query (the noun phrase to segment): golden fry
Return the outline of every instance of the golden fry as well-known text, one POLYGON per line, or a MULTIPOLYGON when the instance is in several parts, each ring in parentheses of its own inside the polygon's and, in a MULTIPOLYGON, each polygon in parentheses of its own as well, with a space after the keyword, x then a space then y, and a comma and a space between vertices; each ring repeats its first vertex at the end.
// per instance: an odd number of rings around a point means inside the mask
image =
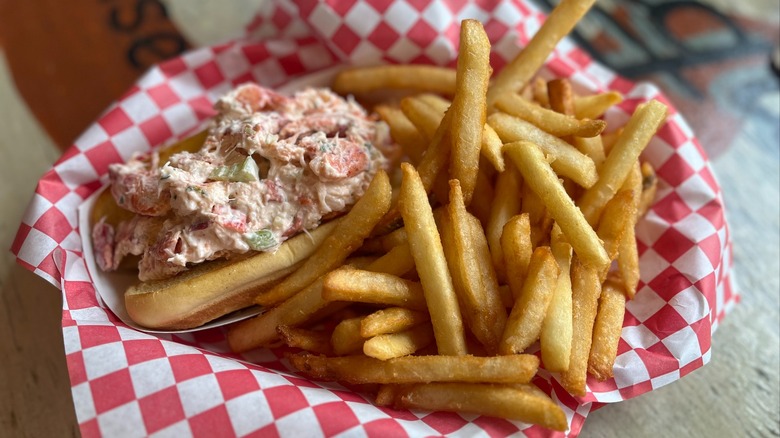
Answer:
POLYGON ((495 131, 489 124, 485 123, 483 129, 482 135, 481 154, 487 161, 491 163, 497 172, 503 172, 505 168, 505 164, 502 149, 503 143, 498 135, 495 131))
POLYGON ((256 317, 242 321, 230 327, 227 338, 231 350, 235 352, 244 352, 260 346, 264 346, 277 339, 277 326, 296 326, 306 321, 317 312, 325 308, 330 303, 322 298, 322 291, 323 279, 320 278, 281 304, 256 317))
POLYGON ((581 137, 574 137, 572 140, 574 145, 578 150, 592 159, 597 170, 600 169, 606 159, 604 144, 601 136, 589 137, 591 138, 581 137))
MULTIPOLYGON (((548 81, 547 85, 547 91, 550 109, 563 115, 574 116, 575 114, 573 95, 571 84, 567 79, 556 79, 548 81)), ((585 118, 577 118, 581 120, 585 118)), ((596 118, 588 118, 592 120, 596 118)))
POLYGON ((479 357, 469 355, 459 356, 432 355, 428 356, 405 356, 384 361, 360 355, 331 358, 302 353, 291 355, 290 360, 292 366, 317 380, 336 380, 354 384, 374 383, 393 384, 438 382, 479 382, 502 383, 528 383, 538 370, 539 360, 536 356, 523 354, 507 356, 479 357))
POLYGON ((624 97, 618 92, 614 91, 610 91, 604 93, 585 96, 578 96, 574 98, 574 113, 577 118, 584 119, 582 118, 595 119, 601 117, 609 108, 622 102, 624 97))
POLYGON ((464 332, 460 309, 447 266, 440 238, 423 184, 417 172, 411 165, 405 163, 401 165, 403 173, 399 202, 399 207, 406 227, 412 255, 420 278, 433 325, 436 342, 440 354, 451 355, 461 355, 466 353, 464 332))
POLYGON ((277 326, 277 332, 282 340, 288 347, 299 348, 310 352, 327 355, 332 355, 333 351, 330 344, 330 334, 322 331, 317 331, 287 326, 277 326))
POLYGON ((528 141, 534 143, 553 159, 551 165, 558 175, 569 178, 581 186, 586 188, 592 186, 598 178, 593 160, 579 151, 574 147, 559 138, 549 134, 534 125, 523 120, 503 113, 494 113, 489 118, 488 122, 496 131, 505 143, 521 141, 528 141))
POLYGON ((593 330, 592 343, 588 363, 588 372, 601 381, 607 380, 613 376, 613 368, 617 353, 618 345, 621 335, 625 311, 626 294, 619 279, 615 278, 608 278, 604 284, 599 300, 598 309, 593 330))
POLYGON ((478 174, 475 191, 479 196, 473 197, 469 209, 470 212, 479 219, 480 223, 486 225, 489 221, 495 194, 493 186, 489 178, 481 168, 478 174))
POLYGON ((345 319, 338 323, 334 329, 331 338, 331 344, 333 351, 336 355, 345 355, 361 351, 365 340, 361 335, 361 327, 362 317, 356 317, 345 319))
POLYGON ((427 146, 425 139, 416 127, 403 113, 400 109, 383 105, 378 105, 374 109, 383 121, 387 123, 389 127, 391 136, 395 142, 399 144, 412 163, 417 164, 422 156, 427 146))
POLYGON ((547 370, 553 372, 562 372, 568 370, 571 353, 572 337, 572 293, 570 269, 572 254, 572 248, 565 239, 559 227, 555 225, 552 230, 551 237, 551 250, 560 270, 550 304, 542 325, 542 330, 540 334, 540 340, 542 359, 547 370))
POLYGON ((416 96, 419 100, 425 103, 431 107, 436 110, 441 119, 444 115, 451 105, 452 102, 438 95, 429 93, 423 93, 416 96))
POLYGON ((450 169, 451 177, 460 181, 465 205, 469 205, 476 185, 482 137, 486 116, 486 95, 491 73, 490 60, 490 43, 480 21, 468 19, 461 22, 460 39, 460 50, 457 63, 456 93, 453 100, 454 118, 452 124, 452 147, 450 169))
POLYGON ((533 252, 533 247, 531 239, 531 227, 528 214, 525 213, 512 217, 504 226, 501 238, 501 246, 506 265, 507 281, 513 294, 515 300, 518 299, 526 279, 529 266, 533 252))
POLYGON ((528 142, 518 142, 505 145, 504 150, 518 167, 524 178, 525 183, 530 185, 532 189, 543 201, 550 215, 558 224, 577 254, 582 258, 584 262, 595 267, 600 270, 609 264, 608 256, 595 232, 587 222, 580 211, 566 193, 538 146, 528 142))
POLYGON ((512 292, 517 297, 511 312, 498 350, 503 354, 512 354, 522 352, 538 339, 541 331, 543 322, 556 285, 559 269, 549 247, 539 247, 534 251, 529 265, 527 278, 520 293, 512 292))
POLYGON ((430 142, 435 134, 437 128, 441 122, 443 115, 422 100, 415 96, 411 96, 403 99, 400 104, 403 114, 407 117, 423 136, 426 142, 430 142))
POLYGON ((421 284, 387 274, 348 268, 340 268, 325 275, 322 290, 322 298, 328 301, 340 301, 357 302, 398 306, 421 311, 427 310, 426 303, 421 284))
POLYGON ((539 196, 535 193, 529 184, 524 184, 521 189, 522 196, 521 211, 529 215, 529 225, 536 225, 541 223, 547 214, 546 207, 539 196))
POLYGON ((571 394, 577 396, 584 396, 586 392, 586 385, 588 362, 592 341, 593 327, 597 312, 598 299, 601 293, 601 286, 598 271, 594 268, 583 265, 575 255, 572 261, 571 275, 573 316, 572 323, 573 331, 571 353, 568 370, 561 374, 561 385, 571 394))
POLYGON ((373 67, 364 67, 345 70, 339 73, 334 80, 331 88, 336 92, 343 95, 350 94, 361 94, 384 89, 403 89, 439 93, 452 95, 455 91, 456 73, 454 69, 424 65, 384 65, 373 67))
POLYGON ((439 173, 446 172, 446 166, 449 161, 451 152, 451 140, 450 131, 453 115, 453 111, 448 111, 445 115, 435 133, 426 151, 417 168, 421 181, 426 193, 430 192, 439 173))
POLYGON ((551 109, 547 109, 528 101, 516 94, 508 94, 499 98, 495 103, 496 107, 506 113, 531 123, 546 132, 557 137, 562 137, 571 135, 581 137, 594 137, 599 135, 607 125, 603 120, 577 119, 572 116, 559 113, 551 109))
POLYGON ((506 311, 500 300, 498 285, 484 233, 478 220, 467 212, 463 201, 458 180, 450 180, 450 201, 445 212, 440 217, 440 228, 443 246, 455 290, 463 316, 472 332, 489 354, 495 354, 506 322, 506 311))
POLYGON ((395 333, 403 331, 422 323, 430 320, 428 313, 400 307, 388 307, 390 308, 381 309, 363 318, 360 330, 361 336, 365 338, 370 338, 382 334, 395 333))
POLYGON ((637 210, 638 217, 643 216, 652 205, 654 201, 657 188, 658 180, 656 176, 655 171, 650 163, 644 162, 641 167, 642 175, 642 195, 637 210))
POLYGON ((550 108, 549 93, 547 86, 548 86, 547 82, 541 77, 536 77, 530 85, 532 98, 536 103, 545 108, 550 108))
POLYGON ((632 207, 635 213, 626 224, 622 239, 620 241, 617 260, 618 269, 623 283, 627 299, 632 299, 636 292, 640 277, 638 251, 635 233, 635 227, 639 216, 638 209, 642 194, 642 176, 640 163, 636 162, 620 190, 630 191, 632 195, 632 207))
MULTIPOLYGON (((611 261, 617 258, 619 249, 627 228, 632 227, 636 213, 636 208, 634 202, 632 190, 623 190, 610 200, 604 208, 604 212, 598 226, 597 233, 599 237, 604 243, 604 247, 611 261)), ((602 279, 606 278, 606 267, 601 274, 602 279)))
POLYGON ((521 90, 536 73, 561 39, 569 33, 595 2, 595 0, 563 0, 553 9, 541 27, 524 48, 520 52, 494 79, 488 91, 487 100, 488 106, 492 107, 500 96, 515 93, 521 90))
POLYGON ((493 263, 499 283, 506 283, 506 267, 500 240, 503 232, 503 228, 510 218, 519 213, 521 208, 520 193, 522 179, 516 166, 508 166, 505 171, 499 174, 497 178, 494 199, 486 229, 486 233, 493 263))
POLYGON ((625 127, 619 139, 608 155, 601 169, 598 181, 583 194, 578 203, 588 223, 593 225, 597 223, 605 205, 615 194, 625 180, 639 156, 659 128, 665 122, 667 107, 655 99, 645 104, 639 105, 625 127))
POLYGON ((543 426, 554 430, 563 431, 567 428, 566 416, 560 407, 532 384, 500 385, 469 383, 431 383, 402 388, 397 396, 396 407, 437 411, 468 412, 488 416, 505 418, 543 426))
POLYGON ((434 342, 432 327, 430 323, 425 323, 401 332, 378 335, 367 340, 363 345, 363 353, 367 356, 382 360, 388 360, 394 358, 410 355, 434 342))
POLYGON ((414 269, 414 261, 411 256, 409 245, 407 242, 394 247, 385 254, 374 261, 368 266, 367 270, 384 273, 400 277, 408 273, 414 269))

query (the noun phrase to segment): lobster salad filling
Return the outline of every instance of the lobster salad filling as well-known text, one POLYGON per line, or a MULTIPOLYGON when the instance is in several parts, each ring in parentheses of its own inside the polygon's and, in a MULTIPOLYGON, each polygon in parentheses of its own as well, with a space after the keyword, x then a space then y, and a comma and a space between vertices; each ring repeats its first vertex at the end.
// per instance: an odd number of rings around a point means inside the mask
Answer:
POLYGON ((322 88, 308 88, 288 97, 253 84, 244 84, 223 97, 214 105, 217 112, 202 148, 196 152, 178 152, 160 167, 156 154, 149 159, 137 157, 126 163, 110 165, 109 172, 112 196, 120 207, 136 214, 114 227, 102 220, 95 225, 92 234, 98 266, 107 271, 116 270, 127 255, 141 256, 138 266, 140 281, 166 279, 197 263, 251 251, 273 251, 290 236, 317 227, 323 219, 346 210, 361 197, 376 172, 388 164, 381 151, 392 144, 386 125, 370 116, 355 102, 322 88))

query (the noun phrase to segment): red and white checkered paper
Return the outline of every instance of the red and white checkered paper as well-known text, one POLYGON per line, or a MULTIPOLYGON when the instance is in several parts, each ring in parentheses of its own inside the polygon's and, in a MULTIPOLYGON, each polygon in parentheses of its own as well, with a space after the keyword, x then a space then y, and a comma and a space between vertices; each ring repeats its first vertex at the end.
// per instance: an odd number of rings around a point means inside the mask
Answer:
MULTIPOLYGON (((232 87, 248 80, 276 87, 295 77, 340 64, 409 63, 455 64, 460 19, 481 19, 493 44, 492 64, 497 71, 514 56, 545 19, 535 7, 521 1, 413 0, 283 0, 267 2, 244 39, 213 47, 200 48, 153 68, 99 118, 41 179, 12 248, 20 263, 63 290, 63 334, 76 412, 83 436, 249 436, 332 436, 509 435, 521 432, 529 436, 561 436, 539 427, 505 420, 464 414, 394 410, 373 406, 365 396, 333 383, 313 382, 289 372, 281 349, 260 349, 239 357, 228 351, 223 328, 182 335, 151 335, 128 328, 102 304, 91 282, 82 253, 77 223, 76 208, 104 183, 108 164, 128 159, 133 153, 166 144, 195 132, 212 113, 212 102, 232 87)), ((723 316, 738 299, 730 281, 731 244, 720 190, 704 151, 681 116, 672 107, 670 117, 643 155, 657 170, 660 181, 656 203, 637 227, 642 277, 637 297, 628 303, 613 379, 603 383, 590 379, 587 397, 572 398, 549 373, 541 370, 534 382, 560 404, 569 418, 569 436, 577 436, 590 410, 653 390, 678 379, 707 363, 711 353, 711 336, 723 316)), ((628 99, 607 115, 608 123, 623 124, 638 103, 654 98, 669 103, 652 85, 634 85, 595 63, 565 39, 548 62, 544 74, 569 77, 581 91, 620 90, 628 99)))

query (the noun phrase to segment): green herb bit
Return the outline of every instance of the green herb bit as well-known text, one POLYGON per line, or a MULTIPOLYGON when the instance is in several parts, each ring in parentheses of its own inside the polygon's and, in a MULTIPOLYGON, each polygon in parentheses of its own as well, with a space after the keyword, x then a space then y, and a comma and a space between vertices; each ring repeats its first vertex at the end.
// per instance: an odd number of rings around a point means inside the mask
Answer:
POLYGON ((244 235, 244 239, 250 247, 252 249, 256 251, 261 251, 269 249, 277 245, 277 241, 273 234, 270 230, 265 229, 253 233, 249 233, 244 235))
POLYGON ((210 179, 217 181, 246 182, 259 181, 259 169, 253 158, 250 156, 245 158, 243 162, 234 164, 229 166, 220 166, 214 169, 209 176, 210 179))

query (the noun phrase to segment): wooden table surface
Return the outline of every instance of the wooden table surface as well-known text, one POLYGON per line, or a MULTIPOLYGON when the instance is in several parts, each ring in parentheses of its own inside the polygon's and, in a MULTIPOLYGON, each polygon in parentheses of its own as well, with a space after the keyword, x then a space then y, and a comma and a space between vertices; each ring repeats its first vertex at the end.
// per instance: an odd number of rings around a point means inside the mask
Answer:
MULTIPOLYGON (((583 437, 656 436, 713 437, 730 436, 780 436, 780 273, 780 147, 777 134, 765 124, 780 125, 780 93, 776 83, 765 90, 758 103, 769 120, 745 120, 728 149, 713 160, 716 174, 723 188, 734 245, 735 272, 742 301, 725 319, 714 336, 710 363, 673 384, 631 400, 602 408, 589 416, 582 433, 583 437)), ((61 297, 58 290, 15 264, 12 254, 4 251, 0 257, 0 359, 0 436, 42 437, 47 436, 80 436, 70 391, 61 333, 61 297)), ((39 177, 61 153, 22 100, 0 52, 0 172, 0 246, 8 249, 39 177)), ((213 21, 192 19, 212 7, 205 2, 168 1, 169 11, 192 43, 203 44, 230 37, 219 22, 244 19, 260 0, 248 0, 212 13, 213 21)), ((773 2, 757 2, 773 12, 773 2)))

